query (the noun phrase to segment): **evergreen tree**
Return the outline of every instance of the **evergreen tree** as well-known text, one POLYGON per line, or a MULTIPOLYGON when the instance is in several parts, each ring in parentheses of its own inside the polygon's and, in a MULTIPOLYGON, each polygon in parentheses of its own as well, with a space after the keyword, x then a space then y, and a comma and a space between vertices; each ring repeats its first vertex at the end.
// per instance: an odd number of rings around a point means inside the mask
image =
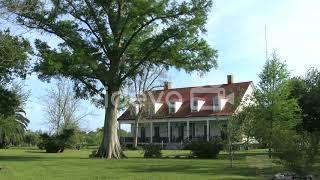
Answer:
POLYGON ((299 113, 300 109, 295 98, 290 97, 290 86, 288 82, 289 78, 289 73, 286 64, 280 60, 278 56, 273 52, 272 58, 268 60, 264 66, 262 73, 259 75, 260 81, 257 89, 254 95, 254 99, 255 103, 254 108, 254 120, 253 124, 254 134, 255 138, 261 142, 266 144, 269 149, 269 156, 271 159, 272 149, 275 145, 276 141, 281 142, 280 134, 286 131, 294 131, 296 126, 299 121, 299 113))

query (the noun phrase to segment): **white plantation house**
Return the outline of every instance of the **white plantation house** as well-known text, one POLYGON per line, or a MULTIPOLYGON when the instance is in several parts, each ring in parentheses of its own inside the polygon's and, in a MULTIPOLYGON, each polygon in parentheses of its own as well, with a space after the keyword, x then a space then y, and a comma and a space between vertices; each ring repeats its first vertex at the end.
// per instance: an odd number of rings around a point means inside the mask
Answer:
MULTIPOLYGON (((211 138, 218 137, 224 138, 225 135, 223 130, 228 119, 232 114, 241 109, 241 105, 246 101, 246 97, 252 95, 254 87, 252 81, 233 83, 233 75, 228 75, 227 84, 201 86, 197 87, 175 88, 171 88, 171 84, 166 82, 163 90, 155 90, 147 93, 148 104, 147 102, 148 115, 139 122, 138 131, 138 144, 149 143, 159 143, 168 144, 181 143, 186 140, 205 140, 209 141, 211 138), (242 103, 237 107, 234 106, 234 99, 240 99, 242 103)), ((133 133, 135 117, 139 108, 134 107, 135 105, 126 110, 118 119, 119 125, 124 124, 131 124, 131 131, 133 133)), ((126 137, 121 139, 121 143, 133 143, 133 137, 126 137)))

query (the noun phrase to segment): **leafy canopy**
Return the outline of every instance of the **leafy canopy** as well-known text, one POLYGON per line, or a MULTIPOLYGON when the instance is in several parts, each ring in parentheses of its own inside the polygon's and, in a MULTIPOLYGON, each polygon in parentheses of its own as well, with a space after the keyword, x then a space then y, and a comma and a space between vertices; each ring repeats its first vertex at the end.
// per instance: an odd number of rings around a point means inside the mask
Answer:
POLYGON ((254 120, 251 122, 253 130, 254 137, 261 142, 265 143, 269 145, 269 147, 272 146, 274 140, 279 139, 278 136, 281 131, 290 130, 294 130, 300 118, 300 109, 297 102, 295 98, 292 98, 290 94, 291 90, 291 87, 288 82, 289 78, 289 73, 287 69, 286 64, 280 60, 278 56, 274 53, 271 59, 267 61, 262 71, 262 72, 259 76, 261 80, 257 89, 254 95, 254 99, 255 103, 250 110, 254 115, 254 120))
POLYGON ((2 148, 9 143, 14 143, 22 139, 22 135, 24 132, 29 122, 29 120, 25 117, 25 113, 22 108, 26 99, 25 93, 24 95, 20 86, 9 84, 15 77, 19 77, 24 78, 28 72, 29 60, 29 56, 32 52, 31 48, 28 41, 24 39, 17 36, 12 36, 8 30, 4 32, 0 31, 0 148, 2 148))
POLYGON ((30 45, 28 41, 22 38, 10 35, 10 33, 8 30, 3 32, 0 31, 0 82, 2 85, 7 83, 11 81, 14 77, 25 77, 29 63, 28 62, 29 58, 29 54, 32 52, 31 49, 30 45))
POLYGON ((40 0, 8 0, 1 3, 11 12, 16 14, 18 23, 27 27, 40 30, 58 36, 62 41, 58 47, 51 47, 45 42, 38 39, 35 43, 40 59, 35 69, 40 73, 40 77, 45 79, 54 76, 64 76, 72 78, 76 83, 76 88, 78 95, 85 98, 102 93, 105 88, 112 90, 121 87, 129 76, 133 78, 142 65, 152 64, 183 69, 188 72, 195 71, 205 72, 216 66, 217 52, 208 45, 205 39, 201 35, 206 32, 205 28, 208 12, 212 5, 211 0, 172 1, 168 0, 133 0, 129 1, 119 0, 104 1, 100 0, 67 0, 63 1, 57 0, 44 1, 40 0))
POLYGON ((300 108, 301 106, 302 114, 303 122, 302 122, 301 126, 303 130, 306 130, 312 133, 316 131, 320 132, 320 72, 316 69, 310 69, 305 77, 305 78, 296 77, 292 79, 291 80, 292 91, 291 93, 294 98, 297 98, 300 108))

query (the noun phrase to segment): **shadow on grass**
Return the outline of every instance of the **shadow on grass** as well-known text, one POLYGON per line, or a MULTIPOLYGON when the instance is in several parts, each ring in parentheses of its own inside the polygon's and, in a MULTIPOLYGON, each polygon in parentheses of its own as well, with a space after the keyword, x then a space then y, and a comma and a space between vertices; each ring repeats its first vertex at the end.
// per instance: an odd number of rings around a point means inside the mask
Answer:
MULTIPOLYGON (((263 155, 267 155, 267 153, 265 152, 253 152, 255 153, 249 152, 243 152, 241 153, 236 153, 234 156, 234 160, 241 160, 251 156, 263 155)), ((228 160, 230 159, 229 154, 219 154, 218 159, 224 160, 228 160)))
POLYGON ((35 161, 41 159, 41 157, 31 157, 15 156, 0 156, 0 161, 35 161))
POLYGON ((28 153, 35 153, 33 154, 42 153, 47 153, 45 151, 37 150, 27 150, 23 152, 28 153))
MULTIPOLYGON (((223 166, 222 164, 215 166, 210 166, 210 164, 203 166, 196 165, 192 165, 192 163, 186 164, 173 165, 169 163, 167 164, 162 164, 151 166, 137 166, 133 169, 131 168, 126 170, 136 173, 151 173, 149 172, 158 173, 171 173, 192 174, 197 175, 220 176, 233 176, 231 175, 241 176, 249 178, 253 178, 257 176, 263 176, 272 174, 275 171, 271 168, 268 168, 260 169, 253 167, 243 166, 239 166, 235 165, 232 169, 224 164, 223 166)), ((194 164, 196 163, 195 161, 194 164)))
POLYGON ((46 153, 45 151, 37 150, 27 150, 23 152, 26 154, 16 155, 1 155, 0 153, 0 161, 43 161, 43 160, 47 161, 63 159, 79 159, 77 160, 84 159, 89 159, 87 158, 77 157, 69 156, 71 157, 65 156, 63 156, 63 153, 46 153))
POLYGON ((67 157, 51 156, 44 156, 46 157, 40 156, 0 156, 0 161, 41 161, 45 160, 48 161, 60 159, 68 160, 73 160, 90 159, 88 158, 72 157, 67 157))

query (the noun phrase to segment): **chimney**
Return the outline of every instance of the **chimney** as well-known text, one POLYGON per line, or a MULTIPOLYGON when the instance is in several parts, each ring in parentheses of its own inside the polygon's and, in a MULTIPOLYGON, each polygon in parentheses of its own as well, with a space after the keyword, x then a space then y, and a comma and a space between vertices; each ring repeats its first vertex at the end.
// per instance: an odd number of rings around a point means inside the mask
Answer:
POLYGON ((233 82, 233 75, 227 75, 227 84, 232 84, 233 82))
POLYGON ((171 88, 171 82, 165 81, 164 84, 164 90, 172 89, 171 88))

